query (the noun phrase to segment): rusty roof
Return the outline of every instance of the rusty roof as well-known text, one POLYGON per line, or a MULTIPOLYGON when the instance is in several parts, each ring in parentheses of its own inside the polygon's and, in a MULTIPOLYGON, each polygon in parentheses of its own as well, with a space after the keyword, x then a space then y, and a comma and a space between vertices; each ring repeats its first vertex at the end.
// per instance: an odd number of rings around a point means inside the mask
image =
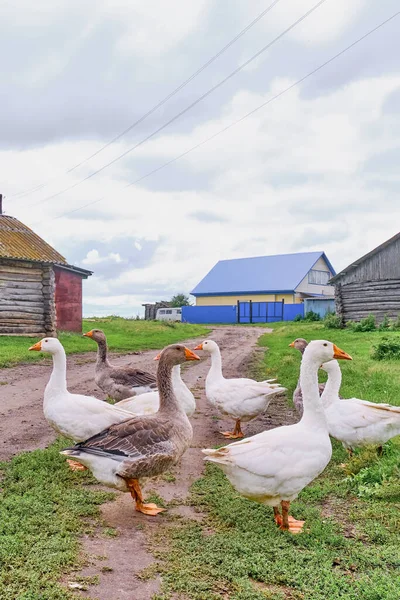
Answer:
POLYGON ((28 227, 15 218, 4 214, 0 214, 0 258, 22 259, 31 261, 53 263, 64 265, 68 264, 65 258, 28 227))

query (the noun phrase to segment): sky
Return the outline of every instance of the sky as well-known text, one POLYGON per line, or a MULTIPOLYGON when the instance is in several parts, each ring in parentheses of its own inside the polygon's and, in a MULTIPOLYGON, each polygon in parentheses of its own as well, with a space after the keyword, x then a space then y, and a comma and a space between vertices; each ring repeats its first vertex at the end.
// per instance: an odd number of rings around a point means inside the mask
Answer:
POLYGON ((399 10, 397 0, 326 0, 289 32, 283 32, 316 5, 318 0, 241 0, 237 1, 137 0, 4 0, 0 5, 0 69, 2 74, 0 124, 0 188, 5 212, 23 221, 65 256, 69 263, 95 272, 84 284, 84 315, 142 315, 142 303, 168 299, 175 293, 189 293, 219 259, 308 251, 324 250, 337 272, 399 231, 400 214, 400 35, 400 15, 298 85, 292 85, 399 10), (156 110, 151 111, 216 55, 272 4, 271 9, 204 69, 156 110), (268 44, 266 50, 227 80, 220 83, 268 44), (133 125, 126 134, 108 143, 133 125))

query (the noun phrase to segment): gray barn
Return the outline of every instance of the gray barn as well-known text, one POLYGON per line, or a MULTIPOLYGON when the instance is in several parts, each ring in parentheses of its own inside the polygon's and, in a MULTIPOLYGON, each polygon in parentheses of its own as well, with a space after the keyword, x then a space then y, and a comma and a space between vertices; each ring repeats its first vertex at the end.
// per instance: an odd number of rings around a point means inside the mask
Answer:
POLYGON ((344 324, 350 320, 358 321, 372 314, 379 323, 386 315, 393 318, 400 315, 400 232, 393 237, 351 264, 331 279, 329 283, 334 284, 335 288, 335 300, 336 312, 344 324))

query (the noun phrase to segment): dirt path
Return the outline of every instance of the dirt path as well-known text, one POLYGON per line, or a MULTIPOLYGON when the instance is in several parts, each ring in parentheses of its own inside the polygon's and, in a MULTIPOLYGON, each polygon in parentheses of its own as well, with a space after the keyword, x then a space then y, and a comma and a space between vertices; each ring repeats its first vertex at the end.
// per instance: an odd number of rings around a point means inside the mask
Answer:
MULTIPOLYGON (((95 536, 83 539, 85 551, 91 556, 90 563, 79 576, 100 575, 100 583, 83 592, 83 596, 100 600, 150 600, 159 589, 160 580, 141 580, 136 575, 155 560, 146 548, 147 537, 162 516, 151 518, 136 512, 130 495, 120 493, 115 501, 102 506, 104 521, 118 532, 118 537, 95 536)), ((0 461, 20 452, 46 446, 56 435, 44 420, 42 410, 43 391, 50 373, 51 362, 47 361, 0 370, 0 381, 8 381, 7 385, 1 386, 0 429, 0 461)), ((186 499, 191 484, 203 473, 204 463, 200 448, 216 446, 223 440, 219 432, 232 428, 233 423, 221 417, 205 400, 204 384, 211 360, 205 356, 201 361, 185 365, 183 369, 183 378, 196 397, 197 409, 192 421, 194 436, 192 444, 174 471, 175 481, 168 482, 161 478, 147 482, 145 492, 154 491, 166 501, 176 500, 178 505, 167 512, 191 517, 189 507, 178 504, 186 499)), ((224 374, 228 377, 244 376, 255 352, 257 339, 262 334, 268 332, 265 328, 239 327, 218 327, 210 335, 221 347, 224 374)), ((103 397, 93 380, 94 355, 68 357, 68 382, 69 390, 103 397)), ((267 414, 244 426, 245 435, 252 435, 265 429, 297 421, 296 416, 287 406, 286 401, 275 401, 271 403, 267 414)), ((157 351, 148 351, 136 356, 113 357, 113 363, 122 365, 131 362, 144 369, 155 372, 157 365, 152 360, 157 351)), ((191 348, 199 340, 188 340, 187 345, 191 348)), ((67 581, 74 581, 73 575, 67 581)))

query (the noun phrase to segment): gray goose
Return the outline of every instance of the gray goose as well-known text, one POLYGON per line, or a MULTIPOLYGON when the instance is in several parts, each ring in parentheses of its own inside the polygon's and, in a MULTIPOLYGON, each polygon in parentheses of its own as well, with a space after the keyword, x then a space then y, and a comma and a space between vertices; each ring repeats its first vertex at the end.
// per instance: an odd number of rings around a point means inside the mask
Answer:
POLYGON ((107 340, 103 331, 98 329, 94 329, 82 335, 93 339, 98 345, 97 359, 95 370, 95 382, 101 390, 112 398, 118 401, 137 395, 157 390, 156 379, 152 374, 130 366, 118 367, 111 365, 107 356, 107 340))
POLYGON ((169 469, 178 461, 190 444, 193 434, 191 425, 180 403, 174 394, 172 382, 172 371, 173 367, 186 361, 200 360, 196 354, 181 344, 167 346, 161 353, 157 375, 157 379, 160 401, 160 408, 156 414, 137 416, 115 425, 70 448, 64 449, 61 453, 84 465, 90 469, 96 479, 107 486, 126 492, 130 492, 136 503, 136 510, 148 515, 155 515, 164 510, 156 505, 144 504, 139 479, 157 476, 169 469))

